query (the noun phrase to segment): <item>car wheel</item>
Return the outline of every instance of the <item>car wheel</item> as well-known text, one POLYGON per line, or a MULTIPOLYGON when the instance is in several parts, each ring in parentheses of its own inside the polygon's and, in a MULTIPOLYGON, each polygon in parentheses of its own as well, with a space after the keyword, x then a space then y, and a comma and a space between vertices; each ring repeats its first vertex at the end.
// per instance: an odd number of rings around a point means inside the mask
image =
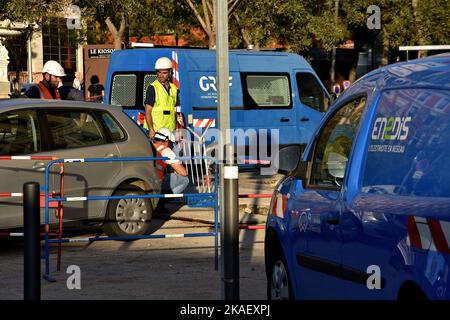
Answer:
POLYGON ((270 276, 267 283, 267 292, 268 300, 289 300, 293 299, 293 293, 287 270, 287 265, 284 258, 280 253, 273 261, 271 265, 271 269, 270 276))
MULTIPOLYGON (((147 233, 149 228, 152 217, 153 210, 150 199, 120 199, 116 200, 110 200, 108 204, 105 222, 103 226, 103 231, 109 236, 119 236, 142 235, 147 233)), ((146 193, 137 186, 126 184, 127 185, 122 185, 114 191, 113 196, 134 195, 143 195, 146 193)))

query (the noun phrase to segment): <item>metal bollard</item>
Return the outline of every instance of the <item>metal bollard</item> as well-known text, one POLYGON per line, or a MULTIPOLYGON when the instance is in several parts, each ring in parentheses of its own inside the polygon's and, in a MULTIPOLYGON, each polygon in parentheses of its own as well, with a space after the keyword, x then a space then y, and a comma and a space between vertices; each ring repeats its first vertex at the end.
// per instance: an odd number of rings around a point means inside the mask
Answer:
POLYGON ((223 232, 223 276, 224 300, 240 300, 239 269, 239 217, 238 194, 239 190, 238 185, 238 167, 234 160, 234 145, 226 145, 226 151, 227 157, 225 158, 229 161, 224 167, 224 202, 223 207, 224 211, 223 232))
POLYGON ((41 296, 40 269, 40 198, 39 200, 40 187, 39 183, 33 182, 28 182, 23 185, 23 207, 24 229, 24 300, 39 301, 41 296))

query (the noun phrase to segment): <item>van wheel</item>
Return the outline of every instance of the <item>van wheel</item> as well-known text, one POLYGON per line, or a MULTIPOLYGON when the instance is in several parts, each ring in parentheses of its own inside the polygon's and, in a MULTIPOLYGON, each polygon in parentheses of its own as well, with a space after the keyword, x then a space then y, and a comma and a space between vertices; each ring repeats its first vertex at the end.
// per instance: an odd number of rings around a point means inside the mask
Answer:
MULTIPOLYGON (((120 199, 116 200, 110 200, 108 204, 105 222, 103 226, 103 231, 109 236, 119 236, 142 235, 147 233, 149 228, 152 217, 153 210, 150 199, 120 199)), ((136 195, 146 195, 143 190, 136 186, 128 184, 124 184, 114 191, 113 196, 136 195)))
POLYGON ((267 296, 268 300, 292 300, 294 297, 290 280, 288 275, 288 271, 284 256, 281 252, 277 252, 276 256, 275 256, 270 265, 270 277, 267 282, 267 296))

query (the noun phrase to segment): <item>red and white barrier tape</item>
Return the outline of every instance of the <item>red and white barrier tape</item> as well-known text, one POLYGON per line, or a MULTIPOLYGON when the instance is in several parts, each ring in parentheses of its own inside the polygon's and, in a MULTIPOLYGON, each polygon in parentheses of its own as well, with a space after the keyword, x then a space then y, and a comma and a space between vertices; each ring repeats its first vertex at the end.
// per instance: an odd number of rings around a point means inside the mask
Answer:
POLYGON ((172 60, 173 76, 173 80, 172 78, 173 83, 177 86, 178 89, 180 89, 180 79, 179 70, 178 59, 178 55, 176 50, 175 50, 173 51, 172 52, 172 60))
POLYGON ((47 156, 0 156, 0 160, 54 160, 58 159, 57 157, 47 156))
POLYGON ((193 119, 193 126, 197 128, 205 128, 209 126, 210 127, 215 127, 215 119, 213 118, 209 118, 205 119, 193 119))

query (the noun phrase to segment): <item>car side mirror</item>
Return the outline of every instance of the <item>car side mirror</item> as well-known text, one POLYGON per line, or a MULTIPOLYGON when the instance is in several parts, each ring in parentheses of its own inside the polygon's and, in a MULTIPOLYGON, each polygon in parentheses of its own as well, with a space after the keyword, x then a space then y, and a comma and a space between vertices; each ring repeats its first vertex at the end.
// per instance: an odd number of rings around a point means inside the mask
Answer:
POLYGON ((277 155, 278 159, 275 160, 278 165, 278 173, 303 179, 307 178, 308 162, 305 161, 301 161, 301 158, 303 149, 298 145, 292 145, 280 149, 277 155))

